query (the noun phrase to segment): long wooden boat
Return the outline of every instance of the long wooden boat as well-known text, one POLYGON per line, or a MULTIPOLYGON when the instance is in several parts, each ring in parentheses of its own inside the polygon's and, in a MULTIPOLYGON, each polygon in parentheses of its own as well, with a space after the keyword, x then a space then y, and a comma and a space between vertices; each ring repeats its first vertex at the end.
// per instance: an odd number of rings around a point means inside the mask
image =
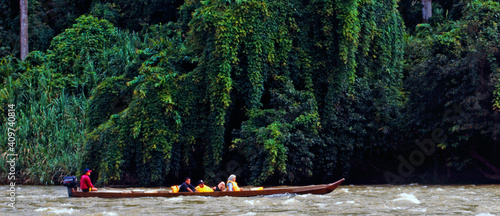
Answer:
POLYGON ((166 197, 189 196, 206 196, 217 197, 222 196, 243 197, 267 195, 280 194, 325 194, 331 192, 341 184, 345 179, 341 179, 333 183, 318 185, 271 188, 266 188, 259 190, 228 191, 204 192, 189 192, 173 193, 169 191, 153 191, 149 192, 145 191, 98 191, 86 192, 78 191, 76 188, 68 186, 68 195, 71 197, 88 197, 111 198, 124 198, 147 197, 166 197))

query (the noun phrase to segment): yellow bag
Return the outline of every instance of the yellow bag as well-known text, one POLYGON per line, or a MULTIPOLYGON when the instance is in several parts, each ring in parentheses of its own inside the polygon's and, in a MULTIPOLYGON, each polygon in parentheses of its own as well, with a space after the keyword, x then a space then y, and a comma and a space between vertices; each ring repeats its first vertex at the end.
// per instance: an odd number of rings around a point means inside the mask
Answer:
POLYGON ((178 193, 179 192, 179 188, 178 185, 171 186, 172 189, 172 193, 178 193))
POLYGON ((251 190, 263 190, 263 187, 257 187, 255 188, 251 188, 251 190))

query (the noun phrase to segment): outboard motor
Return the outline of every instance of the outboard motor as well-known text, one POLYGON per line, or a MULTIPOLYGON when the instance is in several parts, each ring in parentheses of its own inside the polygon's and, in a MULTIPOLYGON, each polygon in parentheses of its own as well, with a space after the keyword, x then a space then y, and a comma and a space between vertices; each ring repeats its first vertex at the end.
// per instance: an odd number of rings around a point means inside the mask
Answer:
POLYGON ((72 189, 77 189, 77 184, 78 182, 76 176, 66 176, 68 177, 64 177, 63 181, 63 185, 67 187, 68 192, 68 196, 71 197, 72 197, 72 189))

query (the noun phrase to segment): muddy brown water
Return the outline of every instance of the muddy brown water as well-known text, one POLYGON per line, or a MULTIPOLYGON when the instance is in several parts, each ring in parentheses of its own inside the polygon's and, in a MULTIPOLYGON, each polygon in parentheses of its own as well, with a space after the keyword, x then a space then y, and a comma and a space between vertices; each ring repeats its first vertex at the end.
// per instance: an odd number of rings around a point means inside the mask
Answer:
POLYGON ((342 185, 331 193, 323 195, 300 195, 288 194, 268 196, 248 197, 190 197, 156 198, 151 197, 110 199, 98 198, 68 198, 65 186, 22 186, 16 187, 16 210, 8 207, 8 186, 0 186, 0 200, 4 201, 0 211, 0 215, 474 215, 479 216, 500 215, 500 185, 457 185, 453 186, 425 185, 376 185, 364 186, 342 185))

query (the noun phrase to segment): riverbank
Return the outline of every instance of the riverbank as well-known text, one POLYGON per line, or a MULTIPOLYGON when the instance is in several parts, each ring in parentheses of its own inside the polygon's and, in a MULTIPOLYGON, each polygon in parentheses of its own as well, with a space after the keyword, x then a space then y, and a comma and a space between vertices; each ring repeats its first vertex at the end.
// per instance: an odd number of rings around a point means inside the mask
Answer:
MULTIPOLYGON (((463 172, 452 172, 448 173, 444 172, 440 173, 435 172, 430 174, 432 172, 425 172, 425 170, 418 170, 415 174, 401 179, 404 181, 394 185, 416 184, 415 183, 426 185, 454 185, 473 184, 477 185, 496 184, 500 184, 500 180, 495 180, 484 177, 479 171, 471 169, 463 172)), ((388 182, 384 175, 388 171, 361 169, 356 169, 348 176, 340 176, 337 178, 344 178, 347 180, 342 184, 347 185, 377 185, 392 184, 388 182)), ((31 186, 48 185, 61 185, 62 183, 58 181, 51 181, 54 183, 50 184, 37 182, 36 179, 18 179, 14 182, 18 185, 27 185, 31 186)), ((141 187, 131 184, 99 184, 94 179, 94 185, 99 187, 125 188, 130 187, 141 187)), ((330 181, 322 182, 312 178, 311 181, 294 184, 298 186, 314 184, 323 184, 330 183, 336 179, 330 179, 330 181)), ((171 180, 166 182, 163 186, 168 186, 182 183, 182 178, 177 180, 171 180)), ((0 185, 7 185, 11 183, 8 178, 0 179, 0 185)), ((238 182, 242 185, 247 185, 245 179, 241 178, 238 182)), ((192 179, 203 179, 203 176, 194 176, 193 174, 192 179)), ((264 184, 260 186, 272 187, 281 185, 274 185, 264 184)), ((61 175, 61 181, 64 176, 61 175)))

